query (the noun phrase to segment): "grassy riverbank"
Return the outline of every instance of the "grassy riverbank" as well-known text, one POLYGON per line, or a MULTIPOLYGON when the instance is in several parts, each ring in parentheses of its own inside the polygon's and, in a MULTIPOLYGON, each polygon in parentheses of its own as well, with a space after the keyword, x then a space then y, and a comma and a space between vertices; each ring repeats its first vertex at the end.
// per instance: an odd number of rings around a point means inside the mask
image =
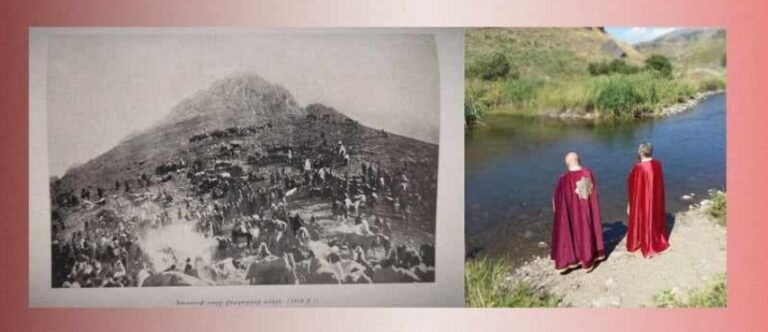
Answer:
POLYGON ((561 305, 562 297, 556 296, 543 290, 538 289, 527 283, 509 283, 510 266, 507 259, 499 258, 480 257, 467 261, 465 265, 465 288, 466 306, 471 307, 555 307, 561 305))
POLYGON ((556 273, 548 257, 537 257, 513 271, 508 259, 479 257, 468 260, 465 265, 465 290, 467 307, 562 307, 566 306, 583 307, 725 307, 727 298, 725 274, 726 220, 726 193, 712 190, 708 198, 692 206, 690 210, 676 214, 669 225, 671 229, 671 247, 660 255, 651 259, 642 258, 639 254, 626 252, 624 241, 619 242, 606 260, 590 273, 579 270, 563 275, 556 273))
MULTIPOLYGON (((526 28, 522 29, 469 29, 466 36, 465 93, 465 115, 468 119, 481 117, 487 112, 532 115, 559 115, 565 113, 581 117, 630 118, 649 116, 663 112, 668 107, 687 102, 703 92, 724 90, 725 84, 724 54, 720 64, 710 64, 717 51, 693 53, 693 56, 668 58, 661 54, 642 53, 631 46, 615 40, 600 29, 570 28, 526 28), (700 62, 694 55, 703 53, 700 62), (675 62, 677 58, 684 59, 684 63, 675 62)), ((662 51, 666 49, 648 47, 648 51, 662 51)))
POLYGON ((654 304, 658 307, 671 308, 721 308, 727 306, 727 297, 726 276, 723 274, 717 276, 711 284, 701 289, 682 292, 677 288, 667 289, 653 297, 654 304))

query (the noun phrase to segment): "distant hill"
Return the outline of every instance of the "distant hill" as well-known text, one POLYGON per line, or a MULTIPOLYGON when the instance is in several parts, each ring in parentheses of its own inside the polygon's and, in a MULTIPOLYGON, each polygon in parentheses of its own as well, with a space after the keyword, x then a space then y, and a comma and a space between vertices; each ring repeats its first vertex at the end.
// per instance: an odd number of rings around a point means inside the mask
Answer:
POLYGON ((655 54, 660 54, 670 58, 674 66, 678 67, 677 72, 688 75, 703 71, 721 71, 725 70, 723 65, 726 52, 726 33, 724 29, 710 28, 695 29, 691 28, 684 28, 675 30, 649 41, 636 44, 635 48, 646 55, 655 54))
MULTIPOLYGON (((165 163, 181 160, 189 162, 200 160, 211 163, 219 156, 220 146, 236 139, 242 141, 244 152, 261 153, 270 146, 285 146, 306 144, 317 145, 323 138, 331 142, 344 139, 345 145, 359 147, 358 151, 368 152, 376 159, 395 156, 419 158, 419 154, 436 158, 436 145, 384 132, 363 126, 332 108, 321 104, 312 104, 302 108, 287 89, 267 81, 255 74, 243 74, 226 78, 213 83, 209 88, 199 91, 172 108, 167 116, 150 128, 132 134, 107 152, 69 170, 55 184, 61 190, 94 187, 113 188, 116 181, 134 181, 142 174, 153 175, 156 168, 165 163), (190 141, 193 136, 226 129, 251 127, 260 128, 267 126, 271 128, 257 130, 239 138, 213 138, 194 143, 190 141), (313 122, 309 120, 324 118, 321 131, 319 122, 313 122), (397 152, 398 148, 411 147, 407 152, 397 152)), ((399 161, 383 160, 382 165, 399 161)))
POLYGON ((296 102, 290 92, 281 86, 268 82, 256 74, 241 74, 219 80, 211 85, 208 89, 200 91, 191 97, 187 98, 174 107, 169 114, 161 123, 166 124, 172 124, 193 119, 202 126, 211 125, 240 125, 247 124, 266 116, 279 117, 303 115, 304 111, 296 102))
POLYGON ((624 58, 631 64, 641 64, 646 57, 637 51, 633 46, 613 38, 600 27, 593 28, 492 28, 468 29, 466 33, 466 57, 467 69, 471 71, 471 66, 479 59, 490 53, 501 53, 506 57, 516 75, 522 78, 539 79, 548 79, 569 78, 588 75, 587 63, 624 58))

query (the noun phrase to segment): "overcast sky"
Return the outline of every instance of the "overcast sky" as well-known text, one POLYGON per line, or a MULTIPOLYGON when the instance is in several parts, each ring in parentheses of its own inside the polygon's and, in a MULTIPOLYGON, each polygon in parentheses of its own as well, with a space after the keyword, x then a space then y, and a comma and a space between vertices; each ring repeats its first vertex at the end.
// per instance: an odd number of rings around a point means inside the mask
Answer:
POLYGON ((169 32, 147 31, 128 33, 111 31, 107 33, 59 33, 51 36, 48 49, 47 86, 48 134, 51 175, 62 175, 71 165, 85 162, 110 149, 129 134, 146 128, 164 117, 174 105, 217 80, 236 73, 251 72, 289 89, 301 106, 317 102, 333 107, 364 124, 433 143, 438 142, 439 98, 439 72, 436 45, 432 35, 407 33, 345 32, 283 32, 223 31, 204 33, 197 31, 169 32))

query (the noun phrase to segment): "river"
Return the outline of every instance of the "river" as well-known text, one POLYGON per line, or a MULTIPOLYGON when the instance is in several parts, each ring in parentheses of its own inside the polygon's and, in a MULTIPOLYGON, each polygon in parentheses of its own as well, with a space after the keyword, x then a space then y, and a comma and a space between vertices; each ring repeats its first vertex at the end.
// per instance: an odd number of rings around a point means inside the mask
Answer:
POLYGON ((600 194, 603 222, 611 233, 606 236, 617 242, 622 237, 626 218, 626 181, 628 173, 635 160, 637 144, 649 140, 654 146, 654 157, 662 162, 664 168, 667 211, 672 213, 687 209, 692 202, 683 200, 681 196, 693 194, 696 202, 705 198, 709 189, 725 189, 725 94, 717 94, 704 100, 689 111, 665 118, 618 123, 558 119, 509 115, 490 115, 485 117, 482 124, 466 130, 465 185, 465 229, 468 253, 481 253, 496 256, 508 256, 516 265, 536 255, 546 255, 548 251, 540 242, 549 243, 552 216, 551 209, 551 198, 558 176, 564 171, 563 156, 570 151, 578 152, 584 165, 594 170, 600 194))

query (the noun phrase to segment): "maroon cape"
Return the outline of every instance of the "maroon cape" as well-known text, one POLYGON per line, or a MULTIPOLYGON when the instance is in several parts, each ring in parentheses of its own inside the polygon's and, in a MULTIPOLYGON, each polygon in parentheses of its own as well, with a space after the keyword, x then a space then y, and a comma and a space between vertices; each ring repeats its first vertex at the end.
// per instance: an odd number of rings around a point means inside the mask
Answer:
POLYGON ((640 249, 644 257, 652 256, 665 250, 669 245, 666 233, 665 198, 663 177, 661 164, 657 159, 644 162, 638 162, 631 171, 628 180, 629 213, 627 239, 627 251, 632 252, 640 249))
POLYGON ((591 267, 594 261, 605 254, 599 205, 597 184, 591 170, 584 168, 578 171, 569 171, 561 175, 553 199, 555 209, 551 245, 551 257, 555 262, 556 269, 562 269, 580 264, 585 268, 591 267))

